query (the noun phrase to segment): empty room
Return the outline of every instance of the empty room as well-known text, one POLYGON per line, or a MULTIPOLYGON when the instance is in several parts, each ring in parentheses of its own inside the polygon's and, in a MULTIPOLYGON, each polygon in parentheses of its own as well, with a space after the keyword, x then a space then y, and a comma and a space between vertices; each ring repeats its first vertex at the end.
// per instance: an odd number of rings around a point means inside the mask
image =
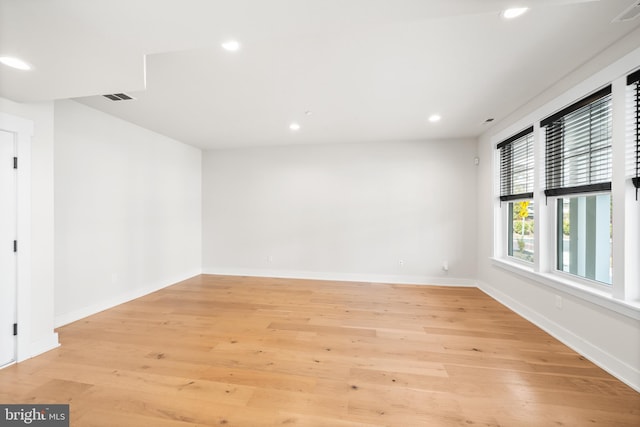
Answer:
POLYGON ((636 427, 640 425, 640 2, 627 0, 161 0, 0 0, 0 426, 437 426, 575 426, 636 427))

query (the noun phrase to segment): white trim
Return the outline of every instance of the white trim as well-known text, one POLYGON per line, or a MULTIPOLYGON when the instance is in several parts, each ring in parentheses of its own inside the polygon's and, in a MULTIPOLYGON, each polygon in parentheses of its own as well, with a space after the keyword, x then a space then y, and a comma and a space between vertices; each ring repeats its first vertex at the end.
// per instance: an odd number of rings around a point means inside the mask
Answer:
POLYGON ((17 256, 17 272, 18 276, 17 291, 17 316, 18 330, 16 350, 16 361, 19 362, 32 357, 31 346, 31 142, 34 132, 34 125, 32 121, 8 114, 0 112, 0 129, 14 134, 16 139, 18 163, 17 176, 17 237, 19 245, 19 250, 17 256))
MULTIPOLYGON (((536 325, 552 336, 588 359, 598 366, 625 383, 640 393, 640 371, 636 368, 624 362, 591 343, 543 315, 533 310, 500 291, 483 282, 478 282, 478 288, 494 299, 524 318, 536 325)), ((561 290, 566 292, 568 290, 563 286, 561 290)))
POLYGON ((612 262, 612 288, 611 292, 614 297, 624 300, 626 295, 625 272, 627 265, 625 251, 626 205, 627 201, 626 192, 626 148, 627 144, 626 133, 626 113, 627 89, 626 76, 617 79, 612 82, 612 165, 624 167, 612 167, 611 186, 610 196, 612 205, 621 208, 613 209, 611 220, 612 238, 611 258, 612 262))
POLYGON ((529 270, 535 269, 535 264, 536 263, 527 261, 514 257, 516 256, 504 255, 503 259, 512 264, 520 266, 524 269, 529 270))
POLYGON ((637 280, 640 270, 636 261, 640 245, 633 236, 637 231, 635 220, 637 211, 634 201, 630 203, 632 188, 625 176, 625 124, 626 76, 636 68, 640 57, 640 47, 636 49, 529 113, 489 137, 493 153, 493 201, 494 239, 492 263, 496 266, 556 290, 568 293, 591 303, 636 320, 640 320, 640 287, 637 280), (556 250, 556 197, 545 197, 543 192, 544 180, 544 130, 539 127, 540 121, 579 99, 609 84, 612 84, 613 120, 613 139, 612 190, 610 194, 614 201, 613 278, 611 286, 605 286, 576 277, 565 275, 555 270, 556 250), (499 208, 498 200, 499 170, 499 153, 495 148, 498 143, 532 124, 537 148, 535 152, 536 172, 534 186, 534 199, 536 210, 535 260, 531 267, 517 264, 506 257, 505 244, 505 210, 499 208))
POLYGON ((418 276, 394 275, 360 274, 328 272, 319 272, 300 270, 280 270, 241 268, 209 267, 203 269, 203 274, 237 276, 287 278, 317 280, 328 280, 354 282, 381 283, 416 285, 451 286, 472 287, 476 287, 476 280, 465 278, 434 277, 418 276))
POLYGON ((590 286, 580 284, 572 280, 565 279, 557 275, 549 273, 539 273, 530 268, 499 258, 491 258, 492 264, 507 271, 530 279, 535 282, 559 291, 564 292, 587 301, 636 320, 640 320, 640 302, 628 301, 613 298, 609 293, 602 291, 590 286))
POLYGON ((201 270, 194 270, 184 274, 175 276, 169 279, 147 285, 147 286, 129 291, 92 305, 67 313, 55 316, 54 323, 56 328, 60 327, 92 315, 144 296, 175 284, 201 274, 201 270))
POLYGON ((6 364, 0 366, 0 370, 4 369, 10 366, 17 364, 16 360, 12 361, 6 364))
POLYGON ((34 357, 51 350, 56 348, 60 346, 57 333, 53 332, 46 337, 39 340, 35 342, 31 343, 30 350, 31 357, 34 357))

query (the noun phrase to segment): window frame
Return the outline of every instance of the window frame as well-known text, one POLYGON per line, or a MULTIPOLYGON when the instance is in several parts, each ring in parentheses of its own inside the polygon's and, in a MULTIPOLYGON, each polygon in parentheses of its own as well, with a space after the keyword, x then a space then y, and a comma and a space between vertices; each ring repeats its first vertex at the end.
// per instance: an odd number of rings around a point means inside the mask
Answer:
POLYGON ((535 175, 535 141, 534 126, 531 125, 501 141, 495 147, 498 154, 499 172, 498 189, 500 204, 504 204, 502 215, 507 220, 502 222, 504 228, 500 235, 504 235, 503 242, 503 256, 514 262, 530 267, 535 261, 536 254, 534 249, 534 260, 530 262, 512 255, 512 241, 510 231, 513 225, 512 212, 509 208, 511 204, 523 201, 534 201, 535 176, 531 182, 526 178, 524 192, 516 192, 513 184, 516 172, 513 164, 522 159, 522 153, 525 153, 524 159, 528 160, 525 170, 530 171, 535 175), (529 159, 529 152, 531 148, 531 159, 529 159), (513 147, 517 147, 515 152, 513 147), (510 156, 509 160, 505 156, 510 156))
MULTIPOLYGON (((611 84, 577 101, 540 121, 540 128, 544 129, 545 137, 545 187, 544 192, 546 196, 557 196, 586 193, 611 190, 611 171, 608 177, 608 181, 597 180, 591 183, 591 162, 587 168, 590 182, 578 185, 568 185, 563 182, 570 177, 569 170, 562 161, 559 165, 557 161, 559 155, 555 152, 562 150, 561 158, 563 158, 565 141, 564 137, 567 133, 564 129, 567 125, 563 119, 579 111, 583 110, 607 99, 611 99, 612 88, 611 84), (560 131, 553 129, 560 127, 560 131), (554 133, 549 136, 550 131, 554 133), (557 136, 559 132, 561 137, 557 136)), ((591 141, 592 129, 589 122, 589 141, 591 141)), ((593 151, 589 145, 589 156, 593 151)), ((609 167, 611 170, 611 160, 609 160, 609 167)), ((592 110, 588 110, 589 115, 592 110)), ((606 146, 610 149, 611 145, 606 146)))
POLYGON ((535 231, 534 234, 534 244, 533 261, 527 261, 510 254, 509 255, 509 250, 512 246, 512 242, 510 236, 510 218, 512 218, 510 211, 510 205, 523 201, 529 201, 534 204, 534 210, 536 205, 533 198, 522 198, 520 199, 514 199, 502 202, 501 211, 502 209, 502 217, 505 218, 503 225, 504 229, 501 235, 504 236, 504 245, 503 256, 510 261, 520 264, 526 267, 532 267, 537 258, 537 254, 535 250, 535 231))
MULTIPOLYGON (((535 142, 534 133, 534 127, 530 126, 512 136, 497 144, 496 149, 499 150, 500 160, 500 200, 503 202, 508 201, 533 199, 533 188, 529 189, 527 181, 525 184, 525 192, 515 193, 513 188, 514 166, 515 156, 512 156, 510 160, 506 162, 503 155, 507 148, 511 148, 524 141, 524 145, 532 144, 532 149, 535 142), (504 178, 508 176, 508 183, 509 191, 504 192, 505 183, 504 178), (508 162, 508 168, 509 172, 505 173, 502 169, 508 162), (528 140, 531 135, 531 141, 528 140)), ((535 154, 532 154, 531 165, 531 169, 535 170, 535 154)), ((528 153, 528 148, 524 151, 528 153)), ((512 149, 510 153, 515 153, 512 149)))
POLYGON ((492 150, 494 225, 493 254, 490 258, 493 266, 548 288, 569 294, 640 321, 640 264, 636 262, 640 257, 640 239, 630 238, 624 233, 640 234, 640 202, 636 201, 636 190, 626 170, 624 151, 627 145, 626 112, 627 76, 639 68, 640 60, 640 50, 611 64, 575 86, 540 105, 490 136, 492 150), (613 270, 612 285, 607 285, 560 271, 555 268, 557 258, 556 231, 556 198, 566 198, 572 195, 548 196, 543 193, 546 181, 544 166, 545 150, 545 131, 538 126, 541 120, 552 115, 578 100, 608 85, 612 86, 612 164, 611 191, 604 191, 611 194, 613 206, 612 218, 613 228, 613 270), (500 159, 496 144, 530 125, 534 123, 534 157, 536 161, 533 200, 536 207, 535 264, 521 262, 507 255, 508 216, 507 209, 500 201, 500 159))
MULTIPOLYGON (((605 283, 579 274, 563 271, 560 264, 560 241, 563 236, 559 212, 559 204, 560 200, 608 193, 612 201, 613 197, 611 192, 612 170, 612 152, 613 136, 612 132, 613 108, 612 84, 607 85, 583 97, 540 121, 540 130, 544 136, 545 146, 544 195, 554 199, 552 204, 556 213, 553 229, 553 244, 555 256, 551 263, 553 272, 574 276, 587 286, 612 286, 614 283, 605 283), (598 131, 598 124, 607 126, 606 164, 607 170, 603 177, 592 178, 591 154, 603 148, 592 146, 593 134, 598 131), (586 166, 576 173, 576 169, 566 165, 565 156, 569 154, 573 158, 585 154, 589 160, 586 166), (579 145, 568 150, 564 147, 572 141, 569 129, 576 127, 581 124, 579 145), (591 123, 594 109, 597 114, 597 122, 591 123), (570 183, 573 180, 581 181, 578 185, 570 183), (577 112, 582 114, 573 117, 577 112), (603 117, 602 112, 607 112, 603 117)), ((611 250, 610 257, 614 256, 611 250)))
MULTIPOLYGON (((553 274, 564 276, 569 279, 574 280, 582 285, 599 289, 606 292, 610 292, 613 283, 610 284, 593 279, 568 272, 565 271, 558 268, 558 262, 560 258, 559 232, 562 226, 559 222, 560 221, 559 208, 559 204, 560 200, 578 197, 584 197, 595 196, 605 194, 609 194, 611 202, 613 200, 613 196, 610 191, 596 191, 596 192, 573 194, 553 197, 553 210, 556 212, 554 216, 555 220, 553 226, 554 235, 553 236, 555 242, 554 249, 554 269, 553 274)), ((612 217, 610 217, 610 222, 611 224, 612 217)), ((611 252, 609 256, 613 256, 611 252)))

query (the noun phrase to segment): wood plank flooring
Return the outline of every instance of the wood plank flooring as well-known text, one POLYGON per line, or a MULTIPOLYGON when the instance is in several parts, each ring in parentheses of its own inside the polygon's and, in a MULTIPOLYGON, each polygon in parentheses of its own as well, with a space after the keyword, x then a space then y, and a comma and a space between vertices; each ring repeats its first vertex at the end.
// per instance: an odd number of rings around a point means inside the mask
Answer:
POLYGON ((162 427, 217 426, 572 426, 640 427, 640 394, 476 289, 202 275, 58 329, 62 347, 0 371, 0 403, 70 403, 72 426, 147 426, 162 427))

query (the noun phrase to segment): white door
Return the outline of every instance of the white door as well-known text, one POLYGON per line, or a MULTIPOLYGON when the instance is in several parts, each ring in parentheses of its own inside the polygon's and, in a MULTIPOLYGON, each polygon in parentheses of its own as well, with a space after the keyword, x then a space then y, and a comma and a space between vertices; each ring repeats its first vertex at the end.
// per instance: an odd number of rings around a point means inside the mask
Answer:
POLYGON ((13 133, 0 130, 0 366, 13 362, 16 356, 16 338, 14 334, 14 325, 16 318, 17 262, 17 255, 15 251, 17 248, 14 244, 17 232, 16 204, 17 200, 16 170, 14 166, 14 158, 16 154, 16 148, 13 133))

